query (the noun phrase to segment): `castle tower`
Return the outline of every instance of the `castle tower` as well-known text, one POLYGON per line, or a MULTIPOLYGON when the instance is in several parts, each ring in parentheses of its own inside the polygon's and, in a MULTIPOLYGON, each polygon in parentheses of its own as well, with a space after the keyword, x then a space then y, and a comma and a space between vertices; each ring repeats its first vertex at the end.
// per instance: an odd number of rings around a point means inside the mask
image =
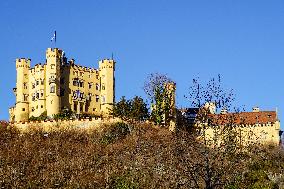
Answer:
POLYGON ((45 82, 46 80, 45 88, 46 86, 45 92, 46 90, 46 104, 47 116, 52 116, 59 113, 61 105, 60 100, 60 69, 62 57, 62 51, 57 48, 51 49, 53 48, 48 48, 46 52, 46 75, 45 82))
POLYGON ((115 61, 111 59, 106 59, 99 61, 100 78, 101 94, 101 102, 100 100, 101 106, 101 113, 104 115, 108 115, 110 110, 114 107, 113 106, 115 99, 115 92, 114 94, 115 88, 115 79, 114 75, 115 67, 115 61))
POLYGON ((165 124, 168 125, 169 125, 169 130, 173 132, 175 132, 176 128, 176 105, 175 101, 176 95, 175 96, 176 87, 176 83, 172 82, 165 84, 165 88, 167 92, 167 95, 169 99, 169 112, 166 112, 165 119, 165 124))
POLYGON ((27 121, 29 117, 29 106, 28 97, 29 91, 28 87, 29 77, 30 59, 20 58, 22 59, 16 59, 16 60, 17 80, 15 92, 16 96, 16 102, 15 117, 15 121, 27 121))

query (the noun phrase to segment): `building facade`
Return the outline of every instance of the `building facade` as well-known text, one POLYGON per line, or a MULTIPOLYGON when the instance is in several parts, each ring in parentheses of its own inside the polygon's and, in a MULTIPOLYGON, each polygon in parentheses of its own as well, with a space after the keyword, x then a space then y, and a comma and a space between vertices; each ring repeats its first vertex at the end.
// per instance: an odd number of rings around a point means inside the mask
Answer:
POLYGON ((209 109, 209 114, 204 115, 205 113, 196 108, 181 109, 181 116, 183 119, 184 125, 188 125, 188 127, 193 127, 199 130, 199 134, 200 132, 206 140, 211 141, 218 141, 222 139, 222 135, 226 127, 231 129, 237 141, 244 145, 251 144, 268 144, 279 145, 281 140, 282 133, 280 129, 280 121, 278 118, 277 111, 262 111, 258 108, 253 108, 252 112, 247 112, 231 113, 224 110, 217 114, 213 105, 211 104, 206 104, 205 109, 209 109), (203 118, 207 118, 204 120, 209 120, 209 122, 199 122, 203 118))
POLYGON ((16 86, 13 90, 16 97, 16 101, 15 105, 9 109, 10 121, 27 121, 31 116, 38 117, 46 112, 47 116, 52 117, 64 109, 72 110, 75 114, 108 115, 113 105, 115 97, 115 78, 114 74, 115 70, 115 61, 112 59, 106 59, 99 61, 99 68, 97 69, 85 67, 75 64, 75 59, 68 60, 65 56, 64 51, 57 48, 48 48, 46 51, 46 62, 43 64, 37 64, 31 69, 31 60, 24 58, 16 59, 16 65, 17 75, 16 86))

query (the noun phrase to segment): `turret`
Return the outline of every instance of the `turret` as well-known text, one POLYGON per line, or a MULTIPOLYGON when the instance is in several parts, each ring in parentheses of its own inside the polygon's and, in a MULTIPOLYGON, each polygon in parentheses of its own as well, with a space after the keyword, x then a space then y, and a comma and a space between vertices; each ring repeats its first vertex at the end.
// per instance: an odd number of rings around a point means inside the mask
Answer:
POLYGON ((48 48, 46 52, 46 80, 45 78, 46 83, 45 88, 46 86, 46 104, 47 116, 53 117, 54 115, 59 113, 61 105, 60 100, 60 67, 62 59, 62 50, 61 50, 57 48, 51 49, 53 48, 48 48))
POLYGON ((166 126, 167 125, 169 125, 169 130, 173 132, 177 131, 176 130, 176 106, 175 102, 176 94, 175 96, 176 87, 176 83, 172 82, 168 82, 170 83, 165 83, 165 88, 167 92, 167 97, 169 101, 164 103, 169 103, 168 106, 169 110, 165 112, 165 116, 164 117, 166 126))
POLYGON ((114 101, 115 97, 115 79, 114 75, 115 67, 115 61, 111 59, 106 59, 99 61, 100 78, 101 94, 101 111, 103 115, 108 115, 110 110, 113 108, 114 101))
POLYGON ((15 95, 16 93, 16 102, 15 117, 15 121, 27 121, 29 116, 29 106, 28 97, 29 91, 28 86, 29 76, 29 72, 30 64, 31 60, 29 59, 22 58, 20 59, 16 59, 17 80, 16 87, 14 90, 15 95))

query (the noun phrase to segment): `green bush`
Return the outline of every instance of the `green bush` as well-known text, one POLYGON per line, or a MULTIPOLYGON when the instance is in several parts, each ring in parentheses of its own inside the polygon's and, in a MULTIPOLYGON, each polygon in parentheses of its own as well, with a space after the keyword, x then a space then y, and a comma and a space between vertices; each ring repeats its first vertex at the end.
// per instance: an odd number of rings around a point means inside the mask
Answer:
POLYGON ((29 121, 42 121, 47 119, 47 111, 45 111, 38 117, 31 116, 29 119, 29 121))
POLYGON ((122 122, 118 122, 109 126, 109 128, 104 132, 102 137, 101 139, 101 143, 105 144, 109 144, 115 142, 115 141, 123 138, 130 133, 130 127, 126 124, 122 122))
POLYGON ((111 189, 134 189, 138 188, 138 184, 133 182, 129 181, 126 176, 120 176, 115 178, 114 178, 111 183, 110 186, 111 189))

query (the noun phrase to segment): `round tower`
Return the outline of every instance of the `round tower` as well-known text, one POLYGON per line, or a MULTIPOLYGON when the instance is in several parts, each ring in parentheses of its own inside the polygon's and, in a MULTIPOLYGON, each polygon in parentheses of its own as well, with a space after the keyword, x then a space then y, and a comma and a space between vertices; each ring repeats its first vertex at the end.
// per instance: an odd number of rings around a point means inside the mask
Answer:
POLYGON ((115 79, 114 75, 115 67, 115 61, 111 59, 106 59, 99 61, 100 80, 101 92, 101 112, 102 114, 107 116, 112 108, 115 101, 115 79))
POLYGON ((46 52, 46 76, 45 80, 46 84, 45 83, 46 90, 45 88, 46 94, 46 104, 47 116, 53 117, 54 115, 59 113, 61 105, 60 100, 60 68, 62 57, 62 51, 57 48, 51 49, 53 48, 48 48, 46 52))
POLYGON ((22 58, 20 59, 16 59, 16 63, 17 77, 15 93, 16 93, 16 102, 15 117, 15 121, 27 121, 29 117, 29 108, 28 95, 29 93, 28 88, 29 74, 30 64, 31 60, 29 59, 22 58))

